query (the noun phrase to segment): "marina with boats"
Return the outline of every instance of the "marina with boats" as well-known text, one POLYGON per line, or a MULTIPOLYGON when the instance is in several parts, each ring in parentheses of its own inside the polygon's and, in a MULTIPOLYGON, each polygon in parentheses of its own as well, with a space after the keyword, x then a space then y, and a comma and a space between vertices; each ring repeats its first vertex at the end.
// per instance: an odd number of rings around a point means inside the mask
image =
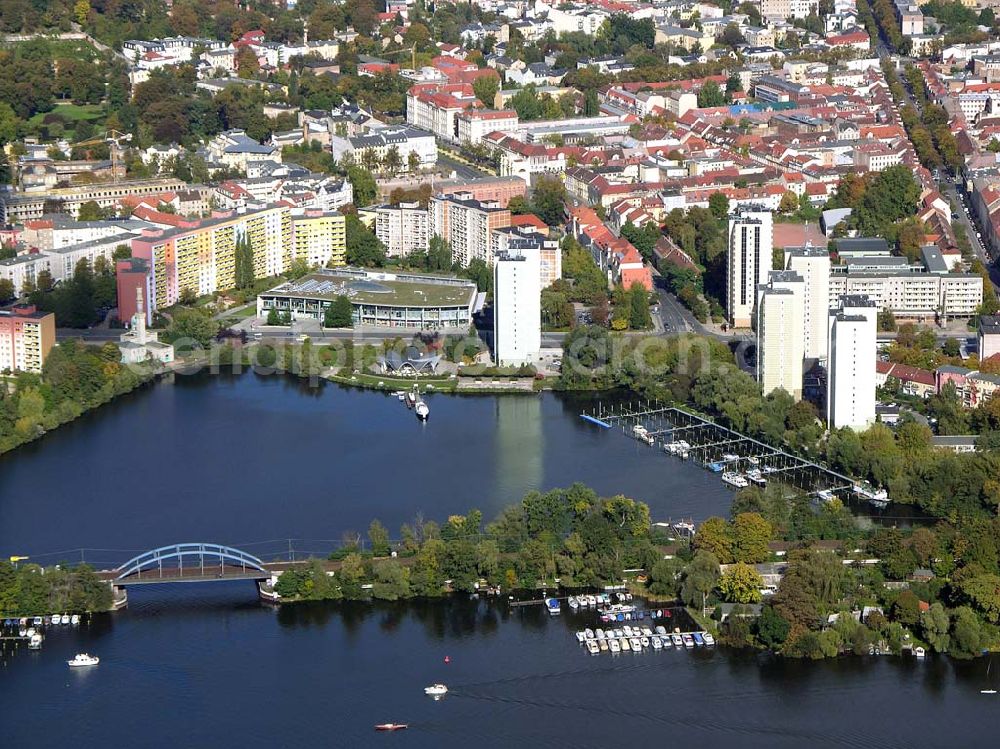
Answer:
POLYGON ((29 650, 41 650, 47 628, 51 628, 63 626, 80 626, 81 618, 79 614, 55 614, 43 616, 6 618, 1 621, 0 641, 26 642, 29 650))
POLYGON ((886 490, 848 477, 822 464, 810 461, 725 427, 710 419, 682 408, 647 402, 638 402, 605 408, 601 403, 595 412, 580 414, 584 420, 606 429, 621 429, 623 433, 655 449, 661 449, 668 455, 693 462, 720 476, 727 488, 740 489, 750 486, 763 487, 773 480, 797 489, 823 502, 851 498, 869 503, 875 509, 884 509, 891 502, 886 490))

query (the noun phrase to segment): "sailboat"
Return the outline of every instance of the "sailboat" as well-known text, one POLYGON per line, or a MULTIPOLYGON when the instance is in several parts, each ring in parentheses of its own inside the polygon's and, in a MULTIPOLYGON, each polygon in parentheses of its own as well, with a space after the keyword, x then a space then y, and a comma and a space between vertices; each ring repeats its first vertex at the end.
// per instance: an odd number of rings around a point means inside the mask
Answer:
MULTIPOLYGON (((997 694, 997 690, 993 689, 983 689, 979 691, 982 694, 997 694)), ((992 659, 988 662, 987 674, 986 672, 987 680, 989 675, 990 669, 992 665, 992 659)))

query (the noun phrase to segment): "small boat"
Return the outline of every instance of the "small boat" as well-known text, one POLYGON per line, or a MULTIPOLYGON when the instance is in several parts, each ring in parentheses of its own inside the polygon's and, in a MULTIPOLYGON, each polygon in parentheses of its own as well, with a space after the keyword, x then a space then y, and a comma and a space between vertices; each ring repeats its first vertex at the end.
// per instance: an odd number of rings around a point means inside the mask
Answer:
POLYGON ((759 458, 758 458, 754 456, 747 457, 747 461, 750 465, 754 466, 758 466, 760 463, 759 458))
POLYGON ((23 627, 18 630, 18 636, 21 637, 28 637, 28 629, 23 627))
POLYGON ((608 650, 608 643, 606 639, 601 639, 596 641, 599 647, 600 651, 605 652, 608 650))
POLYGON ((617 639, 612 639, 607 642, 611 653, 621 653, 621 645, 617 639))
POLYGON ((655 628, 656 635, 657 634, 662 636, 667 634, 665 627, 661 625, 657 625, 655 628))
POLYGON ((444 696, 449 691, 445 684, 435 684, 424 689, 425 694, 437 698, 444 696))
POLYGON ((588 607, 595 607, 597 604, 597 598, 593 595, 587 595, 587 603, 588 607))
POLYGON ((640 639, 636 637, 632 637, 629 641, 632 649, 635 652, 641 652, 642 646, 640 639))
POLYGON ((631 638, 633 635, 633 631, 631 627, 627 625, 622 628, 624 636, 631 638))
POLYGON ((700 646, 704 646, 705 642, 701 632, 694 632, 692 635, 694 641, 696 645, 700 646))
POLYGON ((660 636, 654 635, 650 640, 652 646, 654 650, 662 650, 663 646, 660 636))
POLYGON ((28 648, 32 650, 38 650, 41 648, 42 640, 42 635, 37 632, 30 636, 28 644, 28 648))
POLYGON ((984 689, 979 691, 982 694, 986 694, 990 695, 997 694, 997 690, 991 689, 984 689))
POLYGON ((695 644, 693 638, 690 634, 686 633, 682 633, 681 638, 684 648, 693 648, 695 644))
POLYGON ((37 616, 33 618, 33 624, 36 628, 37 627, 41 626, 43 624, 43 620, 41 616, 37 616))
POLYGON ((37 630, 33 627, 28 627, 21 636, 32 637, 39 630, 37 630))
POLYGON ((415 413, 420 421, 426 421, 429 416, 429 408, 424 401, 420 400, 416 404, 414 408, 415 413))
POLYGON ((631 646, 630 639, 623 636, 620 640, 620 646, 623 651, 631 651, 631 646))
POLYGON ((737 454, 727 453, 728 454, 723 454, 721 460, 727 463, 731 462, 735 462, 739 460, 739 456, 737 454))
POLYGON ((588 650, 590 654, 595 655, 599 653, 599 648, 595 640, 588 640, 586 644, 588 650))
POLYGON ((722 475, 722 482, 734 488, 743 488, 749 486, 749 481, 741 474, 734 472, 724 472, 722 475))
POLYGON ((594 631, 590 628, 586 628, 584 631, 585 637, 587 640, 594 639, 595 635, 594 631))
POLYGON ((73 614, 71 617, 71 621, 70 623, 75 626, 80 624, 80 616, 77 614, 73 614))
POLYGON ((394 731, 406 729, 408 728, 408 724, 385 723, 381 724, 376 724, 374 728, 377 731, 394 731))
POLYGON ((71 622, 70 616, 68 614, 64 614, 61 616, 60 623, 63 625, 69 625, 71 622))
POLYGON ((650 640, 648 636, 643 635, 640 639, 640 643, 644 649, 650 647, 650 640))
POLYGON ((547 610, 550 615, 558 615, 561 610, 561 606, 558 600, 554 598, 546 599, 545 603, 547 610))
POLYGON ((653 635, 653 631, 648 627, 643 627, 642 630, 642 634, 647 637, 649 637, 653 635))
POLYGON ((576 637, 579 643, 581 643, 585 642, 586 638, 585 633, 581 631, 577 631, 579 632, 576 632, 576 637))
POLYGON ((767 480, 759 469, 754 468, 747 471, 746 476, 747 480, 752 483, 759 486, 764 486, 767 484, 767 480))
POLYGON ((673 643, 670 635, 668 634, 659 636, 664 648, 671 648, 673 643))
POLYGON ((52 625, 58 625, 60 624, 61 616, 57 614, 56 615, 52 615, 50 621, 52 625))
POLYGON ((925 648, 919 646, 914 649, 914 654, 916 658, 921 659, 925 658, 926 654, 925 648))
POLYGON ((570 596, 567 602, 571 609, 575 610, 578 609, 580 604, 575 596, 570 596))
POLYGON ((85 667, 98 665, 100 658, 84 653, 75 655, 75 657, 67 662, 70 667, 85 667))
POLYGON ((606 634, 603 629, 598 628, 597 630, 596 628, 595 635, 596 639, 601 640, 605 639, 606 634))
POLYGON ((684 646, 683 638, 680 634, 674 633, 670 635, 672 642, 674 646, 679 648, 684 646))
POLYGON ((715 638, 711 633, 705 632, 702 635, 705 645, 710 647, 715 645, 715 638))
POLYGON ((817 497, 824 502, 829 502, 835 499, 835 495, 832 491, 828 490, 822 490, 817 493, 817 497))
POLYGON ((710 462, 705 465, 709 470, 716 473, 721 473, 724 469, 724 464, 720 462, 710 462))

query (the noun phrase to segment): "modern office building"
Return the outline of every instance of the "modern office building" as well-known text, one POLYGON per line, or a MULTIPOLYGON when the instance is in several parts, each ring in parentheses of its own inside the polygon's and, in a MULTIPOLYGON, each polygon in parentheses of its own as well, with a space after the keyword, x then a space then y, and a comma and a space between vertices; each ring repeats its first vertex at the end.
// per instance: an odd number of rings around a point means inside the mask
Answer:
POLYGON ((756 314, 758 343, 757 350, 757 377, 765 396, 778 389, 783 389, 797 401, 802 398, 804 347, 804 326, 806 283, 802 277, 793 271, 771 271, 768 283, 759 287, 756 314))
POLYGON ((826 360, 828 341, 828 320, 830 304, 829 282, 830 278, 830 258, 827 248, 808 245, 798 248, 785 248, 786 268, 802 277, 805 285, 803 326, 804 336, 803 345, 804 357, 808 359, 826 360))
POLYGON ((0 373, 17 371, 41 373, 46 357, 55 343, 55 314, 38 312, 31 304, 0 310, 0 373))
POLYGON ((271 309, 290 314, 293 319, 323 319, 326 310, 338 296, 346 296, 352 303, 354 325, 387 328, 407 328, 414 330, 457 332, 467 331, 472 323, 472 316, 481 308, 484 295, 478 293, 475 283, 465 279, 408 273, 375 272, 352 268, 319 270, 295 281, 284 283, 259 295, 257 299, 257 316, 264 318, 271 309))
POLYGON ((829 314, 829 342, 827 412, 828 425, 832 429, 839 428, 866 429, 876 418, 876 344, 878 307, 873 301, 862 295, 843 296, 829 314))
POLYGON ((529 251, 522 254, 511 251, 496 255, 494 270, 494 351, 496 362, 502 366, 515 366, 533 362, 538 359, 541 347, 540 275, 538 253, 529 251))
POLYGON ((431 234, 429 228, 430 222, 428 210, 416 202, 401 202, 395 205, 380 205, 366 210, 375 214, 374 227, 376 235, 386 248, 388 257, 405 257, 414 252, 427 250, 431 234))
POLYGON ((761 207, 748 205, 739 207, 729 218, 727 268, 727 313, 730 323, 736 328, 749 328, 751 323, 757 288, 766 282, 772 262, 772 212, 761 207))

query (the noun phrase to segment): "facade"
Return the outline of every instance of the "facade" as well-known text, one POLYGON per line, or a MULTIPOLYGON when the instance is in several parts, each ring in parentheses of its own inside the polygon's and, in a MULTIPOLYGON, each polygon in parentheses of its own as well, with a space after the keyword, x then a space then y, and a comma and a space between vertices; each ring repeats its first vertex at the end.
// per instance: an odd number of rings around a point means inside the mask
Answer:
POLYGON ((988 358, 1000 353, 1000 316, 992 316, 982 315, 979 319, 978 339, 979 345, 978 349, 979 353, 979 360, 984 361, 988 358))
POLYGON ((439 236, 451 244, 453 260, 464 266, 477 259, 489 265, 493 263, 491 234, 494 229, 510 226, 510 211, 496 202, 485 202, 474 199, 471 193, 457 193, 452 195, 436 195, 431 200, 429 210, 430 221, 429 234, 439 236))
POLYGON ((541 347, 541 318, 538 255, 532 252, 521 254, 510 252, 497 255, 494 270, 494 350, 496 362, 502 366, 515 366, 530 363, 538 358, 541 347))
POLYGON ((453 179, 437 182, 435 186, 435 193, 442 195, 452 195, 458 193, 466 193, 471 195, 474 200, 496 202, 502 207, 506 207, 512 197, 527 197, 527 183, 524 179, 514 176, 499 177, 486 177, 471 179, 453 179))
POLYGON ((308 210, 292 216, 292 260, 304 260, 311 267, 327 265, 336 266, 346 265, 346 220, 343 214, 333 211, 308 210))
POLYGON ((481 143, 486 135, 498 131, 512 131, 517 129, 519 120, 516 110, 487 110, 469 109, 457 116, 457 134, 459 142, 475 144, 481 143))
POLYGON ((257 315, 263 319, 271 309, 291 315, 292 319, 323 319, 326 310, 338 296, 347 296, 352 303, 354 326, 457 332, 468 330, 474 313, 478 311, 480 299, 475 283, 465 279, 402 273, 374 272, 350 268, 320 270, 295 281, 282 284, 259 295, 257 301, 257 315))
POLYGON ((148 231, 141 237, 132 240, 132 256, 147 260, 151 277, 149 306, 154 310, 175 304, 186 288, 199 296, 235 287, 235 249, 238 239, 249 239, 253 252, 254 275, 257 279, 277 275, 288 269, 293 259, 293 235, 291 210, 284 206, 275 206, 259 210, 232 214, 207 220, 197 227, 163 231, 148 231))
POLYGON ((739 328, 750 327, 757 288, 765 282, 771 265, 772 249, 772 213, 757 206, 745 206, 729 217, 727 268, 727 316, 732 325, 739 328))
POLYGON ((845 296, 840 298, 838 305, 829 312, 829 341, 827 419, 830 429, 837 429, 846 427, 859 430, 867 428, 875 419, 876 393, 876 343, 878 306, 865 296, 845 296))
POLYGON ((407 170, 411 153, 416 155, 420 166, 433 166, 437 161, 437 150, 434 135, 430 132, 412 127, 388 127, 375 130, 365 135, 361 135, 347 139, 336 137, 332 139, 331 145, 335 158, 341 159, 348 153, 352 153, 356 163, 364 163, 366 153, 371 153, 384 163, 385 155, 395 147, 399 156, 401 167, 407 170))
POLYGON ((376 236, 386 246, 388 257, 405 257, 416 251, 424 251, 428 249, 431 236, 429 214, 428 209, 422 208, 418 202, 402 202, 397 205, 380 205, 372 209, 375 215, 374 226, 376 236))
POLYGON ((68 214, 75 217, 83 203, 94 201, 103 209, 114 207, 122 198, 151 196, 188 187, 178 179, 162 179, 83 185, 30 193, 18 192, 0 193, 0 222, 15 223, 33 219, 40 219, 46 212, 50 212, 52 204, 57 204, 68 214))
POLYGON ((34 306, 18 306, 12 308, 0 310, 0 373, 18 371, 41 373, 46 357, 55 343, 55 314, 38 312, 34 306))
POLYGON ((562 254, 558 240, 551 239, 536 231, 531 231, 524 227, 508 227, 493 230, 491 238, 493 256, 512 253, 525 254, 530 251, 539 255, 539 275, 540 289, 544 289, 562 277, 562 254))
POLYGON ((756 314, 758 343, 757 352, 757 377, 765 396, 778 389, 783 389, 797 401, 802 398, 804 346, 804 325, 806 281, 794 271, 772 271, 767 284, 759 288, 756 314))
POLYGON ((929 273, 918 267, 908 266, 902 258, 891 257, 880 263, 872 262, 881 258, 856 258, 844 265, 832 267, 829 284, 830 300, 836 300, 838 296, 863 294, 869 297, 882 309, 889 309, 898 317, 921 319, 949 318, 968 318, 975 314, 983 298, 983 278, 977 274, 955 273, 929 273))
POLYGON ((805 282, 805 299, 803 325, 804 335, 803 347, 805 358, 823 360, 827 359, 828 333, 828 316, 830 305, 830 259, 828 249, 821 247, 806 246, 799 248, 785 248, 786 268, 799 274, 805 282))

